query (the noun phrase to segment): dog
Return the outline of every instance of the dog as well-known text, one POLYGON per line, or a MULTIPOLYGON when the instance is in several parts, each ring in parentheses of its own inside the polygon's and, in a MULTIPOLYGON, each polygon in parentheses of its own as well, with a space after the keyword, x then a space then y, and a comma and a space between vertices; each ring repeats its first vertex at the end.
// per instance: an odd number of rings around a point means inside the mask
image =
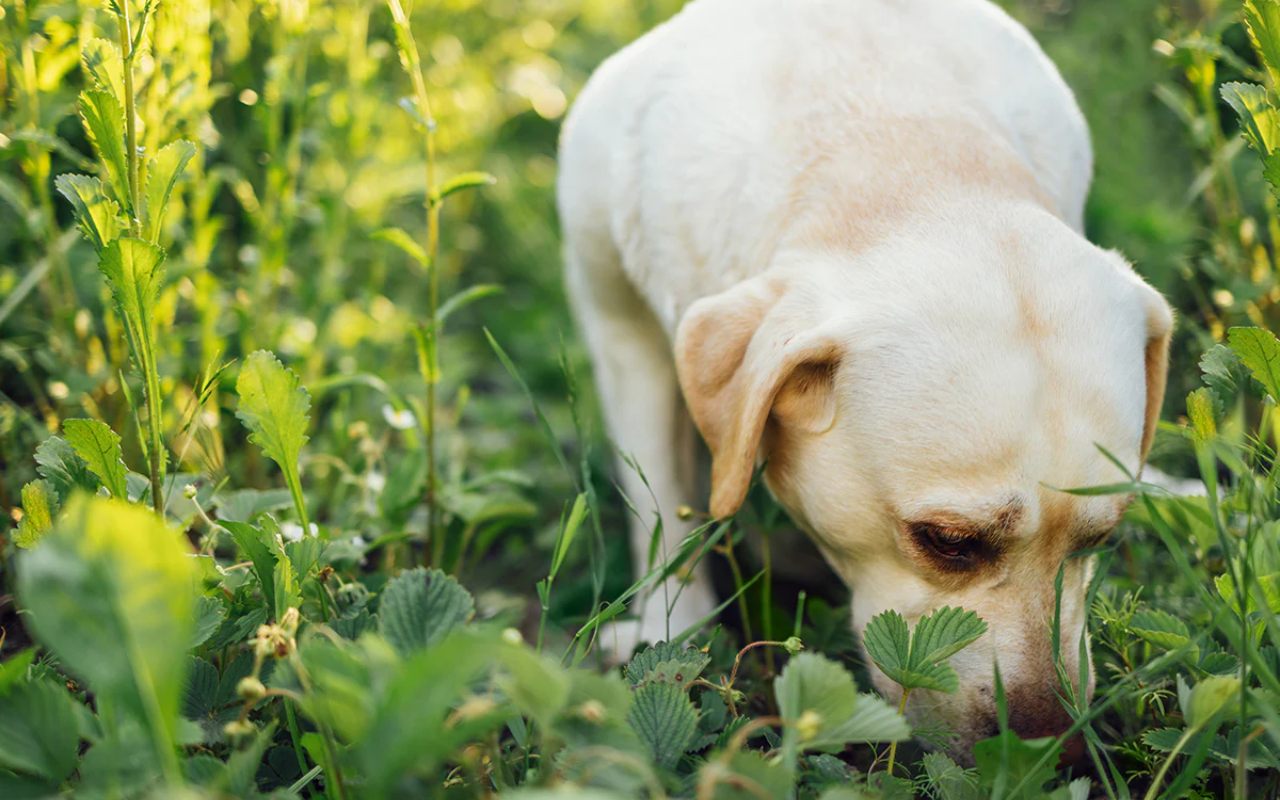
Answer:
MULTIPOLYGON (((958 695, 912 692, 907 718, 953 731, 947 748, 962 756, 997 729, 993 662, 1006 685, 1011 728, 1025 738, 1060 734, 1070 726, 1054 664, 1079 676, 1092 560, 1078 555, 1100 544, 1122 518, 1129 496, 1069 494, 1060 489, 1117 483, 1139 472, 1152 442, 1164 391, 1172 310, 1120 255, 1091 245, 1082 230, 1093 159, 1087 126, 1069 88, 1027 31, 988 0, 693 0, 676 16, 607 60, 585 86, 563 125, 558 186, 568 296, 593 363, 609 434, 636 469, 622 469, 622 489, 635 506, 632 549, 642 571, 656 520, 668 554, 692 528, 675 513, 682 504, 707 508, 698 492, 695 425, 711 454, 710 515, 727 518, 739 508, 760 462, 766 486, 852 590, 852 621, 859 635, 873 616, 892 608, 911 622, 946 604, 974 610, 990 625, 987 634, 951 660, 961 679, 958 695), (1050 630, 1061 569, 1060 653, 1053 652, 1050 630)), ((706 575, 697 570, 658 590, 619 647, 666 638, 711 614, 717 602, 706 575)), ((901 690, 872 667, 875 687, 895 703, 901 690)))

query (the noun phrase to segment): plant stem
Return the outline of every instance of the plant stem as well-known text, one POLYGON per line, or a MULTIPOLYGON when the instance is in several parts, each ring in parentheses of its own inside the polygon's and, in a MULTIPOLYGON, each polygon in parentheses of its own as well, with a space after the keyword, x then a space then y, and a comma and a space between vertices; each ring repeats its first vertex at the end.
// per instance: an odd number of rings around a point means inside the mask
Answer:
MULTIPOLYGON (((137 129, 137 114, 134 81, 132 71, 135 57, 130 9, 130 0, 120 0, 117 26, 123 66, 124 96, 126 132, 125 144, 128 168, 129 228, 132 235, 141 237, 141 197, 137 129)), ((156 354, 151 330, 144 324, 137 339, 135 356, 143 373, 148 422, 149 442, 147 448, 148 466, 153 508, 163 518, 165 506, 163 490, 164 462, 164 449, 161 431, 161 407, 159 393, 160 386, 156 361, 156 354)))
MULTIPOLYGON (((891 743, 889 753, 887 765, 887 773, 892 776, 894 768, 896 755, 897 741, 891 743)), ((904 714, 910 692, 909 688, 904 690, 898 708, 898 712, 900 715, 904 714)))
POLYGON ((428 320, 422 330, 426 358, 420 359, 426 389, 426 426, 427 483, 425 497, 428 512, 427 539, 434 545, 438 535, 439 518, 437 498, 436 423, 437 385, 439 377, 437 313, 439 297, 438 257, 440 200, 438 193, 436 170, 436 122, 434 118, 418 51, 412 32, 410 20, 399 0, 387 0, 398 34, 397 38, 402 64, 413 85, 415 108, 425 131, 425 195, 424 206, 427 227, 426 264, 428 275, 428 320))

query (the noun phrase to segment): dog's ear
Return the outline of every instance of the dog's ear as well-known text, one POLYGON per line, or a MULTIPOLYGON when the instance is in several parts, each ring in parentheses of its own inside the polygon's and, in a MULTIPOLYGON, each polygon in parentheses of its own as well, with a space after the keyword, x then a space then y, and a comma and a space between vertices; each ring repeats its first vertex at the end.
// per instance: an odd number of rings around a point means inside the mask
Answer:
POLYGON ((1146 398, 1145 403, 1145 417, 1140 450, 1140 463, 1145 463, 1156 431, 1166 386, 1169 348, 1173 326, 1173 314, 1169 305, 1161 294, 1143 282, 1140 287, 1146 316, 1146 341, 1144 353, 1146 398))
POLYGON ((722 293, 699 300, 686 312, 676 332, 675 353, 679 380, 689 411, 712 454, 712 486, 710 511, 717 519, 733 514, 743 502, 751 480, 763 430, 772 411, 779 424, 815 433, 830 428, 835 416, 834 369, 840 355, 835 339, 820 329, 815 303, 788 290, 786 280, 771 275, 747 280, 722 293))

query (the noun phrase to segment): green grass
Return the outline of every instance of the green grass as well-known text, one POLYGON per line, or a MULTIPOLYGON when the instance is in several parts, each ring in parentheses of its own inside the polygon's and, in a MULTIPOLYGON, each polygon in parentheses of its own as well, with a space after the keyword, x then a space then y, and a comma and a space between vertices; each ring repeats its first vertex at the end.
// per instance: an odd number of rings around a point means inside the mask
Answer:
MULTIPOLYGON (((1090 627, 1097 680, 1095 697, 1063 695, 1090 752, 1087 768, 1057 771, 1059 740, 1020 741, 1010 730, 978 744, 972 769, 920 747, 945 731, 909 730, 897 710, 872 694, 839 588, 787 585, 745 546, 745 536, 785 537, 786 516, 759 487, 733 523, 703 525, 673 559, 632 584, 625 534, 628 512, 617 492, 586 361, 562 298, 553 192, 557 125, 578 87, 605 56, 674 12, 678 3, 619 4, 598 0, 470 0, 413 6, 369 1, 163 0, 153 5, 19 0, 0 7, 0 497, 14 524, 0 542, 0 796, 613 797, 1272 797, 1280 793, 1280 514, 1276 484, 1277 319, 1275 149, 1270 132, 1277 121, 1274 61, 1259 60, 1234 3, 1139 0, 1123 3, 1003 2, 1038 36, 1077 92, 1093 130, 1098 175, 1086 218, 1091 237, 1125 252, 1180 310, 1165 415, 1152 460, 1171 472, 1204 478, 1210 496, 1183 500, 1148 490, 1098 558, 1090 627), (638 592, 706 549, 724 576, 724 626, 636 654, 624 671, 605 667, 596 638, 638 592), (1240 117, 1220 90, 1234 80, 1267 86, 1240 117)), ((983 625, 954 609, 909 628, 887 615, 874 621, 867 654, 908 690, 950 688, 948 658, 983 625), (920 655, 911 643, 946 618, 956 633, 920 655)), ((1263 51, 1280 54, 1280 4, 1257 0, 1254 34, 1263 51)))

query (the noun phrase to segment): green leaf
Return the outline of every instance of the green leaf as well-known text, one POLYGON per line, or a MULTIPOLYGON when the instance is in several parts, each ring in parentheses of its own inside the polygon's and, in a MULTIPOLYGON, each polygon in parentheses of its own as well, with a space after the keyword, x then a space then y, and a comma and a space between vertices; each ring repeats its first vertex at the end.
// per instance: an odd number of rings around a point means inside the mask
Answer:
POLYGON ((1275 81, 1280 82, 1280 6, 1273 0, 1245 0, 1243 11, 1244 20, 1250 39, 1262 62, 1275 81))
MULTIPOLYGON (((1173 650, 1190 644, 1191 640, 1190 632, 1185 623, 1168 613, 1154 609, 1144 609, 1134 614, 1130 623, 1130 630, 1139 637, 1166 650, 1173 650)), ((1198 648, 1189 648, 1189 656, 1193 661, 1198 659, 1198 648)))
POLYGON ((1222 344, 1215 344, 1202 355, 1199 363, 1206 385, 1222 400, 1228 400, 1234 396, 1238 385, 1238 379, 1244 375, 1241 361, 1230 348, 1222 344))
POLYGON ((371 233, 371 238, 391 244, 410 256, 414 261, 424 268, 429 265, 429 259, 425 250, 403 229, 396 227, 386 227, 371 233))
POLYGON ((0 698, 0 766, 57 782, 62 781, 77 764, 79 731, 74 702, 64 687, 49 680, 42 679, 19 686, 0 698))
POLYGON ((1280 344, 1275 335, 1265 329, 1253 327, 1234 327, 1228 330, 1228 344, 1266 391, 1275 400, 1280 401, 1280 344))
POLYGON ((672 643, 660 642, 637 653, 624 669, 625 676, 633 687, 650 682, 671 682, 685 685, 699 677, 710 661, 710 656, 698 649, 672 643))
POLYGON ((132 237, 122 237, 108 243, 100 254, 99 269, 106 279, 118 310, 128 329, 131 347, 141 368, 141 359, 150 357, 155 328, 153 312, 158 303, 159 291, 164 275, 165 252, 151 243, 132 237))
POLYGON ((84 460, 89 470, 95 474, 114 498, 127 499, 126 472, 121 446, 121 438, 105 424, 97 420, 85 419, 69 419, 63 423, 63 435, 79 457, 84 460))
POLYGON ((828 735, 831 739, 849 743, 875 743, 903 741, 911 737, 911 728, 902 714, 878 695, 869 693, 860 693, 852 716, 832 728, 828 735))
POLYGON ((221 600, 214 596, 202 595, 197 600, 194 615, 195 623, 192 637, 187 649, 193 649, 198 647, 210 638, 221 625, 226 616, 226 607, 221 600))
POLYGON ((104 90, 86 90, 80 94, 79 108, 82 121, 87 134, 105 168, 116 198, 125 208, 129 209, 128 171, 124 132, 125 122, 123 109, 117 97, 104 90))
POLYGON ((671 683, 649 683, 636 690, 632 706, 628 716, 628 722, 647 748, 654 761, 663 768, 673 769, 695 737, 698 719, 698 714, 683 688, 671 683))
MULTIPOLYGON (((300 386, 296 374, 284 367, 272 353, 258 349, 246 359, 236 383, 236 389, 239 399, 236 414, 250 432, 250 440, 281 468, 297 505, 301 503, 301 489, 297 471, 297 463, 302 447, 308 440, 310 398, 306 389, 300 386)), ((308 525, 303 509, 298 508, 304 529, 308 525)))
POLYGON ((863 634, 863 644, 868 654, 885 675, 899 684, 903 685, 910 661, 910 632, 905 620, 897 611, 889 610, 871 618, 863 634))
POLYGON ((0 696, 8 693, 18 683, 25 680, 28 673, 28 669, 33 662, 36 654, 36 648, 32 647, 13 653, 5 660, 0 662, 0 696))
POLYGON ((58 192, 71 203, 77 223, 85 236, 99 251, 119 235, 122 229, 119 204, 107 197, 99 178, 76 174, 64 174, 57 177, 54 182, 58 192))
POLYGON ((405 572, 390 581, 382 593, 379 606, 379 632, 403 655, 408 656, 441 640, 451 631, 465 622, 474 611, 474 602, 469 593, 451 577, 436 569, 416 568, 405 572))
POLYGON ((52 486, 45 480, 35 480, 24 485, 21 492, 23 515, 12 537, 15 544, 21 548, 28 549, 34 546, 52 526, 52 517, 56 499, 52 486))
POLYGON ((274 610, 276 606, 274 585, 275 557, 268 546, 266 534, 260 529, 247 523, 224 520, 219 523, 230 532, 241 552, 250 559, 255 574, 263 591, 267 607, 274 610))
POLYGON ((977 772, 963 768, 945 754, 938 752, 931 752, 924 755, 923 762, 930 786, 939 800, 982 800, 984 796, 979 786, 977 772))
POLYGON ((36 449, 35 458, 38 473, 47 480, 60 500, 67 501, 75 491, 96 492, 100 485, 99 480, 89 470, 85 463, 66 440, 59 436, 51 436, 43 441, 36 449))
POLYGON ((1189 702, 1182 707, 1189 728, 1199 729, 1208 725, 1239 695, 1240 681, 1238 676, 1223 676, 1209 676, 1197 683, 1190 693, 1189 702))
POLYGON ((177 771, 174 746, 191 632, 197 575, 185 540, 149 511, 120 500, 80 497, 74 499, 38 549, 21 553, 17 570, 18 597, 30 614, 29 623, 40 641, 57 655, 66 669, 84 680, 102 704, 133 717, 148 730, 156 757, 173 779, 177 771))
MULTIPOLYGON (((469 718, 459 718, 447 726, 446 721, 477 677, 494 662, 501 644, 484 632, 479 634, 461 628, 428 651, 422 651, 406 661, 378 698, 371 718, 352 748, 352 755, 366 783, 361 789, 361 796, 386 797, 407 772, 429 774, 463 742, 484 740, 503 723, 504 716, 497 714, 482 714, 469 718)), ((368 694, 367 687, 358 687, 364 694, 368 694)))
POLYGON ((457 175, 447 180, 432 196, 433 203, 438 203, 449 196, 460 191, 495 184, 497 181, 496 177, 489 173, 478 171, 469 171, 457 175))
POLYGON ((567 519, 564 520, 557 541, 548 578, 554 580, 586 516, 587 510, 587 497, 585 493, 580 493, 577 497, 567 519))
POLYGON ((714 791, 708 796, 716 800, 757 800, 761 798, 784 798, 790 796, 794 785, 794 778, 780 763, 765 757, 762 753, 751 750, 739 750, 732 753, 724 760, 714 757, 705 762, 700 769, 701 774, 715 773, 714 791))
POLYGON ((117 98, 124 97, 123 72, 123 63, 118 46, 109 40, 94 37, 85 40, 81 46, 81 62, 85 72, 89 75, 94 88, 102 90, 117 98))
POLYGON ((984 796, 997 796, 1010 800, 1041 800, 1045 797, 1044 785, 1054 778, 1061 749, 1055 738, 1049 737, 1023 741, 1012 730, 1006 729, 996 736, 977 742, 972 749, 981 784, 985 790, 984 796), (1019 784, 1022 788, 1016 792, 1010 791, 1019 784))
POLYGON ((805 652, 793 657, 775 682, 774 691, 780 714, 785 724, 782 748, 785 763, 794 764, 797 752, 809 750, 837 752, 850 742, 867 742, 900 741, 910 735, 910 729, 901 715, 881 699, 872 695, 859 695, 853 677, 845 667, 821 655, 805 652))
POLYGON ((145 237, 152 242, 158 244, 169 199, 173 189, 187 163, 195 155, 196 149, 194 144, 185 140, 176 140, 161 148, 155 156, 149 159, 145 189, 146 221, 143 232, 145 237))
POLYGON ((943 607, 922 618, 917 624, 912 635, 910 662, 916 667, 941 661, 949 658, 981 637, 987 631, 987 624, 974 612, 959 608, 943 607))
POLYGON ((1216 425, 1213 393, 1209 388, 1203 387, 1188 394, 1186 401, 1187 414, 1195 441, 1202 443, 1210 441, 1216 434, 1216 425))
POLYGON ((1245 138, 1256 151, 1264 157, 1271 153, 1280 139, 1280 117, 1270 103, 1266 89, 1260 85, 1247 83, 1231 82, 1221 85, 1220 94, 1236 113, 1245 138))
POLYGON ((920 619, 913 634, 909 633, 906 621, 895 611, 887 611, 871 619, 864 634, 864 644, 871 658, 886 676, 908 690, 925 689, 950 693, 958 689, 958 676, 946 661, 955 653, 974 642, 986 632, 988 626, 973 612, 957 608, 943 607, 920 619))
POLYGON ((498 294, 504 291, 502 286, 495 284, 482 284, 469 287, 452 296, 442 303, 437 310, 436 317, 437 329, 442 329, 447 318, 457 311, 485 297, 498 294))

